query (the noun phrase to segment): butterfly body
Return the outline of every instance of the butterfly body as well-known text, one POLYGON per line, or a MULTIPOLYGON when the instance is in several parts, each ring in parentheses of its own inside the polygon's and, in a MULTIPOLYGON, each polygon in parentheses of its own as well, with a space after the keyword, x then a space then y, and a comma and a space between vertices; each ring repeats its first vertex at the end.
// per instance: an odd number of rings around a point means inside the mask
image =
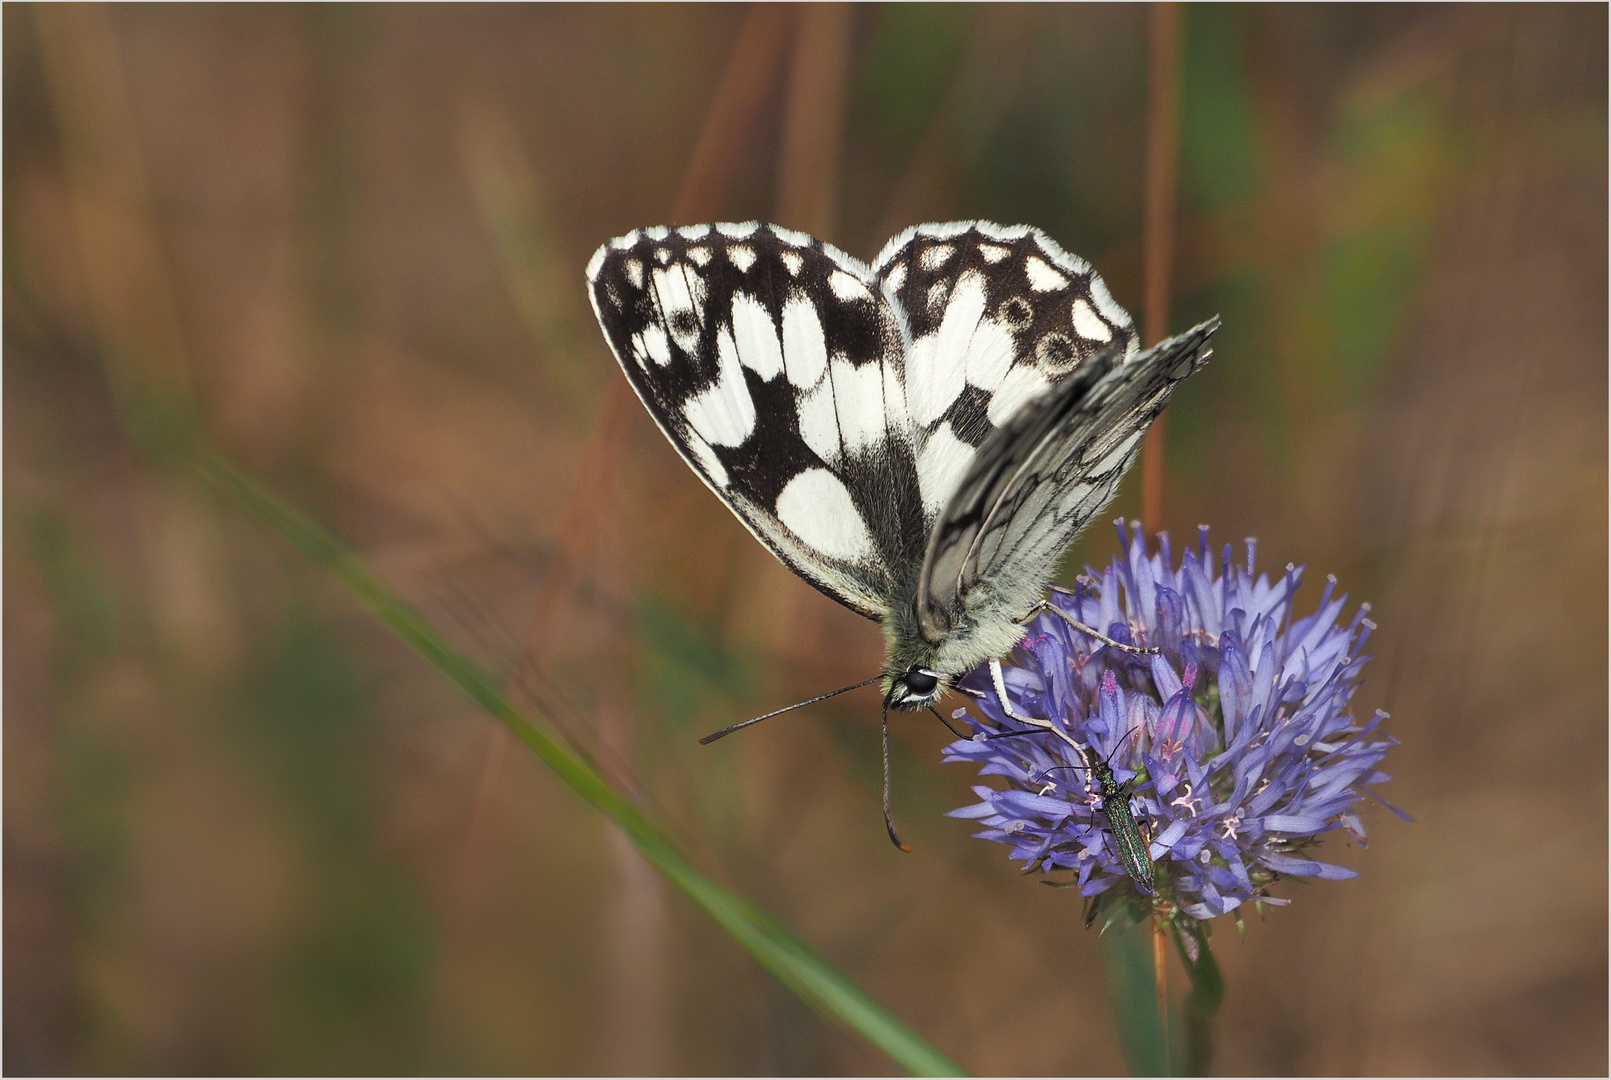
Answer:
POLYGON ((894 237, 871 266, 800 233, 752 222, 638 230, 601 246, 587 267, 591 298, 602 329, 630 383, 677 452, 762 544, 809 584, 885 628, 885 705, 908 709, 928 707, 968 671, 1013 649, 1075 533, 1109 500, 1173 387, 1204 363, 1217 319, 1143 353, 1132 322, 1090 266, 1033 229, 971 222, 919 226, 894 237))

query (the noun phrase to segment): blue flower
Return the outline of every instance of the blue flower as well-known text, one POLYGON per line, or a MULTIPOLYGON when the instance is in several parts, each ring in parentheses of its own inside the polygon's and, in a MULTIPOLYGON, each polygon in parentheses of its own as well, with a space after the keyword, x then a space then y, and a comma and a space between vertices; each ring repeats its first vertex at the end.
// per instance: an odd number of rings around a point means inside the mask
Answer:
POLYGON ((1002 663, 1013 712, 1051 722, 1055 730, 1034 729, 1007 716, 992 688, 987 667, 969 674, 960 685, 976 697, 975 716, 959 709, 976 734, 947 746, 945 760, 977 762, 981 774, 1006 777, 1007 787, 975 786, 979 802, 951 813, 984 824, 980 837, 1010 845, 1027 870, 1070 871, 1081 893, 1091 898, 1122 885, 1161 915, 1178 911, 1201 921, 1232 911, 1250 900, 1283 905, 1266 891, 1280 877, 1353 878, 1356 872, 1311 857, 1323 835, 1341 830, 1366 844, 1357 806, 1370 786, 1391 779, 1377 768, 1395 740, 1376 736, 1385 712, 1357 723, 1348 711, 1366 660, 1361 650, 1373 627, 1362 604, 1346 624, 1338 624, 1347 599, 1329 576, 1315 613, 1294 619, 1292 605, 1302 571, 1289 565, 1277 582, 1254 574, 1255 541, 1248 540, 1245 565, 1233 565, 1230 544, 1215 567, 1204 526, 1197 546, 1174 564, 1167 534, 1159 535, 1160 552, 1149 554, 1140 529, 1118 522, 1122 552, 1101 576, 1090 570, 1071 592, 1055 590, 1051 602, 1069 618, 1122 644, 1158 648, 1158 653, 1131 652, 1104 643, 1049 611, 1030 623, 1021 646, 1002 663), (1150 840, 1156 895, 1125 872, 1102 795, 1102 762, 1107 762, 1150 840))

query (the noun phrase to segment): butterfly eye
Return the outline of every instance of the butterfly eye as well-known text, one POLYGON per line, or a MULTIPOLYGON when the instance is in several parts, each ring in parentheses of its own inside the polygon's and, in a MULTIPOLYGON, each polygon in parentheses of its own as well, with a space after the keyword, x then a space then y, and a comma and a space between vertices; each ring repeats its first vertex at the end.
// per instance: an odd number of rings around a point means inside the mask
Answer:
POLYGON ((902 680, 909 691, 915 696, 926 696, 932 693, 938 685, 939 679, 934 673, 916 668, 911 668, 903 675, 902 680))

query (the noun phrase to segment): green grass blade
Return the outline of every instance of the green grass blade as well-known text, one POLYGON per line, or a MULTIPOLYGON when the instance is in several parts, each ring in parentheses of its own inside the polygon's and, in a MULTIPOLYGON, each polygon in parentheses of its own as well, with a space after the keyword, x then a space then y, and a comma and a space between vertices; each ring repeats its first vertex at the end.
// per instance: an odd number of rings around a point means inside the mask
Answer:
POLYGON ((614 788, 547 724, 516 709, 492 676, 449 645, 419 613, 380 581, 355 554, 310 517, 283 501, 219 453, 193 444, 187 461, 208 484, 328 569, 400 636, 489 713, 501 721, 586 802, 613 820, 654 867, 674 883, 786 986, 814 1009, 866 1038, 912 1075, 965 1076, 947 1057, 906 1026, 771 917, 698 872, 663 831, 637 805, 614 788))

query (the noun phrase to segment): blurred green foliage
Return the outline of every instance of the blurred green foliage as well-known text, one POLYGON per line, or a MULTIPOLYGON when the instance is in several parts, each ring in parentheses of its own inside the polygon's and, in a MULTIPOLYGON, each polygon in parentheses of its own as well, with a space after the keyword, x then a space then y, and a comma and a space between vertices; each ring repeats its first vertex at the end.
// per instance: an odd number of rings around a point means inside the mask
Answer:
POLYGON ((857 134, 871 137, 887 156, 899 160, 912 152, 933 117, 954 74, 964 48, 975 5, 968 3, 942 4, 914 3, 888 5, 872 20, 857 58, 857 79, 854 90, 856 104, 864 106, 867 129, 857 134))
POLYGON ((1209 213, 1254 197, 1256 189, 1255 133, 1251 89, 1243 56, 1247 9, 1217 3, 1188 6, 1183 37, 1180 110, 1181 206, 1191 213, 1209 213))
MULTIPOLYGON (((1404 748, 1407 779, 1430 805, 1416 837, 1375 845, 1360 883, 1282 910, 1221 959, 1230 988, 1216 1040, 1227 1072, 1603 1071, 1603 861, 1603 776, 1572 771, 1604 760, 1603 640, 1582 609, 1603 579, 1605 10, 1191 5, 1184 9, 1175 327, 1220 313, 1215 360, 1169 410, 1166 524, 1179 538, 1209 520, 1219 542, 1258 532, 1275 562, 1304 561, 1383 601, 1384 696, 1433 749, 1404 748), (1585 751, 1547 762, 1566 875, 1550 916, 1517 931, 1503 891, 1468 876, 1494 849, 1466 844, 1472 812, 1508 768, 1561 744, 1585 751), (1550 534, 1570 550, 1535 551, 1521 535, 1550 534), (1544 640, 1548 678, 1522 683, 1544 640)), ((98 352, 62 140, 28 8, 5 15, 6 675, 6 1059, 13 1073, 609 1072, 644 999, 667 1030, 647 1060, 664 1073, 873 1072, 889 1066, 798 1004, 688 904, 636 893, 611 836, 523 759, 487 790, 487 727, 309 572, 169 487, 131 453, 98 352), (472 836, 484 794, 490 832, 472 836)), ((123 8, 111 14, 205 424, 356 547, 486 670, 513 671, 612 366, 590 322, 580 268, 600 239, 663 218, 738 31, 742 8, 123 8), (432 605, 446 582, 469 602, 432 605)), ((880 830, 877 708, 852 694, 708 749, 695 736, 870 673, 877 636, 783 575, 642 422, 622 450, 619 572, 566 608, 548 674, 583 712, 623 686, 641 797, 723 885, 763 899, 830 961, 980 1071, 1069 1072, 1163 1071, 1145 941, 1114 938, 1124 1030, 1108 1024, 1098 944, 1081 930, 1073 894, 1030 888, 942 812, 965 801, 966 776, 932 764, 945 735, 929 716, 896 725, 896 813, 922 841, 914 860, 895 861, 880 830)), ((885 4, 853 12, 834 242, 863 257, 915 220, 979 217, 1039 225, 1094 264, 1132 311, 1140 304, 1147 13, 1140 7, 885 4)), ((772 217, 788 75, 777 75, 745 145, 721 218, 772 217)), ((1108 518, 1140 508, 1135 476, 1066 560, 1065 579, 1114 551, 1108 518)))

